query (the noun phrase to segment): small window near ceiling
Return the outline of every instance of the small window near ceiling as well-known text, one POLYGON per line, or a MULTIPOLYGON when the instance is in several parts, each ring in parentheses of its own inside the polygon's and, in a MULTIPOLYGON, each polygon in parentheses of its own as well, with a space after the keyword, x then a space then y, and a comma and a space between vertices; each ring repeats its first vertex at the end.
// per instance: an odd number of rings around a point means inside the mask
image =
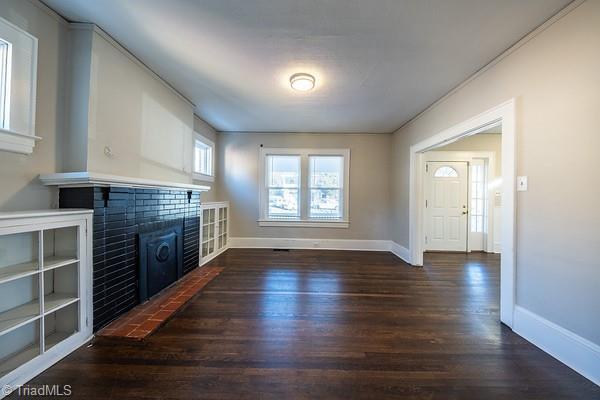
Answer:
POLYGON ((0 17, 0 150, 26 154, 32 154, 36 140, 42 139, 35 135, 35 116, 37 77, 37 39, 26 31, 6 20, 0 17))
POLYGON ((11 44, 0 38, 0 128, 8 130, 9 128, 10 104, 11 62, 10 64, 11 52, 11 44))
POLYGON ((198 180, 210 181, 214 181, 214 143, 200 134, 195 134, 194 147, 194 178, 198 180))
POLYGON ((442 166, 435 171, 434 176, 435 177, 458 177, 458 175, 457 171, 453 168, 448 166, 442 166))

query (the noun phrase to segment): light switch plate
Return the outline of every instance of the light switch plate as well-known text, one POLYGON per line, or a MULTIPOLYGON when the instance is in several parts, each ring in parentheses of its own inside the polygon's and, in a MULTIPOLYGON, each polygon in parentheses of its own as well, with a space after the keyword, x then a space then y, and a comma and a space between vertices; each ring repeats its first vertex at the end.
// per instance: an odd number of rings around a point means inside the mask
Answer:
POLYGON ((518 176, 517 179, 517 191, 527 191, 528 189, 528 177, 526 176, 518 176))

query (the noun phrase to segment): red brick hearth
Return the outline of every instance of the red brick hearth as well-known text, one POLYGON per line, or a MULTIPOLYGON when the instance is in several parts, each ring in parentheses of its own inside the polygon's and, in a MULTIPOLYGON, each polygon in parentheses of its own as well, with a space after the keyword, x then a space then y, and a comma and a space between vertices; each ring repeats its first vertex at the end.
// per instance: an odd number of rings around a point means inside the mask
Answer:
POLYGON ((142 340, 154 332, 172 316, 181 307, 221 272, 223 268, 205 266, 194 270, 186 275, 172 286, 166 289, 145 303, 137 306, 108 325, 97 333, 97 336, 124 338, 136 340, 142 340))

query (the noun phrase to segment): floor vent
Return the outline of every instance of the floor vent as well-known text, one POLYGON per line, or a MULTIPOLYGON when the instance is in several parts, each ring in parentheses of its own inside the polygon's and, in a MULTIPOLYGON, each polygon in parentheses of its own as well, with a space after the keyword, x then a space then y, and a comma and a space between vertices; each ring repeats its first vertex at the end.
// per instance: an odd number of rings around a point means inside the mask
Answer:
POLYGON ((273 251, 280 252, 288 252, 291 250, 289 249, 285 249, 275 248, 277 249, 273 249, 273 251))

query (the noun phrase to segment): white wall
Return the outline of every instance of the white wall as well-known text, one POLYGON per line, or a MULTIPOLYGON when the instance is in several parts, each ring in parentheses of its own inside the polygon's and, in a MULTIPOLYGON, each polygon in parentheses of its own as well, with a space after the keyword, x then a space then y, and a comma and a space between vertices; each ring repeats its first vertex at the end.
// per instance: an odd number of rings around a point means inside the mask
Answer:
POLYGON ((600 195, 600 181, 595 167, 600 147, 600 112, 600 0, 585 2, 514 52, 394 134, 393 144, 394 148, 393 206, 396 211, 392 239, 407 247, 409 234, 408 196, 409 180, 409 146, 512 98, 517 100, 517 174, 529 176, 529 192, 519 192, 517 202, 517 304, 522 307, 595 343, 600 345, 600 319, 597 314, 600 301, 600 246, 598 202, 600 195))
POLYGON ((43 139, 36 143, 33 154, 29 155, 16 154, 3 151, 0 152, 0 180, 2 187, 0 194, 0 211, 24 210, 50 207, 54 202, 56 191, 41 185, 37 179, 38 174, 58 171, 61 167, 61 146, 57 145, 60 136, 64 129, 64 110, 65 106, 63 85, 65 78, 67 51, 67 24, 39 3, 20 0, 2 0, 0 4, 0 15, 4 18, 38 38, 38 58, 36 116, 36 129, 35 134, 43 139))
POLYGON ((93 34, 92 49, 89 113, 89 130, 87 167, 89 171, 118 175, 188 183, 191 182, 193 115, 193 105, 185 100, 163 81, 127 53, 118 45, 96 29, 93 34), (112 149, 113 157, 108 157, 105 153, 106 145, 112 149))
POLYGON ((501 134, 476 134, 435 149, 435 151, 490 151, 495 153, 495 168, 497 175, 501 176, 502 157, 501 159, 502 152, 501 148, 502 142, 502 138, 501 134))
POLYGON ((242 237, 297 238, 387 240, 390 235, 390 202, 391 134, 287 134, 219 133, 218 194, 221 200, 229 200, 231 206, 230 237, 242 237), (299 228, 259 227, 257 221, 259 217, 259 176, 258 172, 259 147, 262 143, 266 147, 295 148, 350 148, 350 228, 299 228))

